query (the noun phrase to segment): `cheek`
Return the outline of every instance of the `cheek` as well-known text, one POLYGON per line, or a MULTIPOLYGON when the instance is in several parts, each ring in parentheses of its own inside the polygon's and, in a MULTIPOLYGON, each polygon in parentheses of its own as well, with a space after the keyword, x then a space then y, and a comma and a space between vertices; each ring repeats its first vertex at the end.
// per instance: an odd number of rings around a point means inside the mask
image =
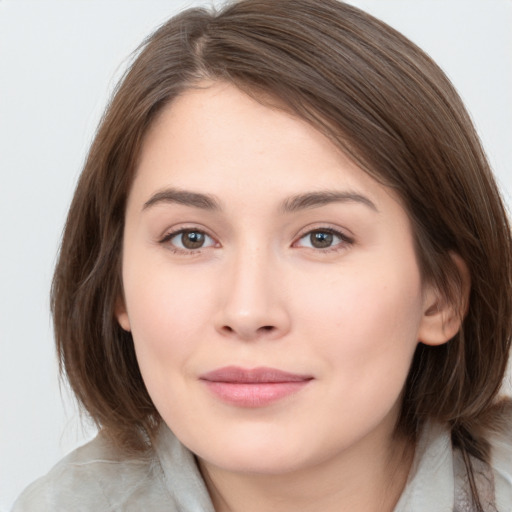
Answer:
POLYGON ((408 272, 406 268, 398 266, 387 267, 381 262, 380 270, 366 270, 360 274, 353 272, 334 282, 320 294, 311 295, 303 310, 304 328, 309 331, 308 337, 315 340, 316 350, 324 353, 334 374, 354 385, 368 386, 393 381, 393 387, 401 387, 409 369, 411 359, 417 344, 417 336, 422 316, 422 295, 420 278, 415 266, 408 272))
POLYGON ((152 375, 159 371, 165 374, 165 369, 182 365, 193 352, 206 328, 207 321, 212 315, 212 306, 211 287, 203 282, 200 286, 194 276, 188 277, 183 272, 169 271, 169 265, 155 265, 149 270, 141 273, 136 270, 140 266, 127 264, 124 271, 125 293, 131 328, 138 360, 142 371, 152 375))
POLYGON ((194 416, 197 407, 189 407, 187 399, 190 395, 188 385, 190 374, 190 363, 201 344, 201 340, 207 331, 207 322, 211 315, 212 300, 210 286, 198 286, 197 279, 189 279, 181 272, 169 272, 168 265, 160 267, 155 266, 143 275, 131 275, 127 264, 125 282, 125 292, 136 356, 143 380, 150 396, 157 409, 171 426, 173 418, 178 418, 186 423, 199 421, 194 416))
POLYGON ((421 288, 418 282, 409 282, 405 287, 401 278, 394 279, 388 274, 386 279, 375 280, 370 275, 363 279, 345 279, 343 285, 332 287, 320 306, 319 301, 312 300, 308 305, 308 338, 315 340, 315 355, 323 360, 323 395, 326 403, 332 404, 332 409, 338 412, 333 418, 328 410, 324 411, 326 424, 336 429, 342 424, 348 439, 356 439, 373 428, 386 418, 391 418, 398 413, 399 401, 417 343, 417 335, 421 314, 421 288))

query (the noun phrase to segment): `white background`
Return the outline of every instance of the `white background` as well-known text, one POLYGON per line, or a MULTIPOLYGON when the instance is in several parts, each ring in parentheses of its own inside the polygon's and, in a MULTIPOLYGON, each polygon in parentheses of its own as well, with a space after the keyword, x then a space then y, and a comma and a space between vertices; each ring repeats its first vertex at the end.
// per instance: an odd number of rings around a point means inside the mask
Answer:
MULTIPOLYGON (((48 306, 48 293, 61 231, 76 180, 104 105, 131 52, 150 31, 180 9, 205 2, 173 0, 52 0, 0 0, 0 409, 0 511, 7 511, 17 495, 31 481, 45 472, 62 456, 94 432, 90 426, 81 427, 79 416, 63 385, 59 388, 48 306)), ((393 25, 431 54, 450 76, 470 110, 508 203, 512 203, 512 0, 353 0, 355 4, 393 25)))

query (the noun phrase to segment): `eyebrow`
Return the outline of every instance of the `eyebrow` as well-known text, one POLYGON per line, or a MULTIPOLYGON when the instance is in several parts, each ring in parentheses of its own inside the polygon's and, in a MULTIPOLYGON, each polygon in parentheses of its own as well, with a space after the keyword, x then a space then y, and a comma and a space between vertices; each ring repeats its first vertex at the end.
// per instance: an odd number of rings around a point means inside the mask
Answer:
POLYGON ((292 213, 300 210, 319 207, 333 203, 346 203, 355 202, 366 206, 378 213, 379 211, 374 202, 367 197, 358 193, 350 191, 317 191, 293 196, 285 200, 282 205, 282 211, 286 213, 292 213))
MULTIPOLYGON (((375 204, 367 197, 358 193, 350 191, 318 191, 299 194, 288 198, 280 205, 280 210, 284 213, 291 213, 306 209, 315 208, 334 203, 348 203, 352 202, 361 204, 366 206, 377 213, 379 211, 375 204)), ((149 200, 145 202, 142 209, 145 210, 155 205, 163 203, 176 203, 191 207, 212 211, 222 211, 220 201, 213 195, 172 188, 169 188, 155 193, 149 200)))
POLYGON ((220 211, 221 209, 219 201, 212 195, 183 190, 173 188, 169 188, 156 193, 147 201, 143 204, 143 210, 160 203, 175 203, 206 210, 216 211, 220 211))

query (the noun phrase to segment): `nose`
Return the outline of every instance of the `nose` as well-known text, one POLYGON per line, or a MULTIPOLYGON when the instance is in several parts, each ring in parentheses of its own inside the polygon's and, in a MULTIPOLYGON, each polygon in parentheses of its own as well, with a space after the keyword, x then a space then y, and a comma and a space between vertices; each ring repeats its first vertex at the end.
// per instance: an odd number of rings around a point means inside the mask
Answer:
POLYGON ((221 284, 222 288, 220 306, 215 321, 216 330, 224 336, 246 341, 261 339, 277 339, 285 335, 290 329, 290 319, 284 275, 277 262, 277 258, 273 257, 270 251, 255 246, 235 256, 221 276, 221 284))

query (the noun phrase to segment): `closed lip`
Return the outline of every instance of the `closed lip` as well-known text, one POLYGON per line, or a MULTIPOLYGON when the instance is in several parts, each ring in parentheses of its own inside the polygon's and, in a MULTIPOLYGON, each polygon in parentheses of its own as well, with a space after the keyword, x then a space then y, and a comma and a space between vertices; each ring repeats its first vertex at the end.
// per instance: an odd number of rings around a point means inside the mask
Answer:
POLYGON ((312 380, 314 376, 308 375, 292 373, 269 367, 259 367, 250 369, 234 366, 226 366, 206 373, 200 376, 200 379, 209 382, 249 384, 304 382, 312 380))
POLYGON ((249 369, 233 366, 228 366, 203 374, 200 378, 212 395, 223 402, 233 406, 246 409, 263 408, 297 393, 306 387, 313 380, 313 376, 287 372, 275 368, 261 367, 249 369))

